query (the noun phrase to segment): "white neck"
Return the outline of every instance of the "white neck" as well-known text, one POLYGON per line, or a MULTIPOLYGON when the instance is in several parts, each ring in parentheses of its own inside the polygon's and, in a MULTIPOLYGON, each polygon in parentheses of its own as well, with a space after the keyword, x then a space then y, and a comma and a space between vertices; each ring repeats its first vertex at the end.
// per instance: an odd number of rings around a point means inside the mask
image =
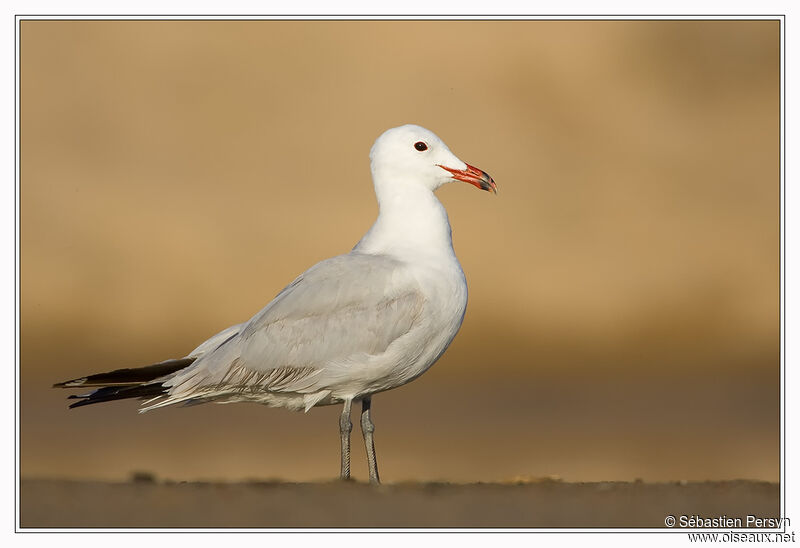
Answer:
POLYGON ((393 184, 383 181, 381 185, 376 177, 375 188, 380 210, 378 218, 372 227, 356 246, 354 250, 366 253, 382 254, 419 259, 428 256, 432 257, 455 256, 452 246, 451 231, 447 214, 443 206, 431 190, 414 184, 393 184))

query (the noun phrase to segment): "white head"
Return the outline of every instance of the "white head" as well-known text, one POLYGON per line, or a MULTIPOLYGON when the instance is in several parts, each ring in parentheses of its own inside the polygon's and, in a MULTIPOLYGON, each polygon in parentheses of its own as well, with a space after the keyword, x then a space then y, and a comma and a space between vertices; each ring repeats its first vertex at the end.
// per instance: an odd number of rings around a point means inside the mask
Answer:
POLYGON ((422 186, 431 191, 452 180, 464 181, 484 190, 490 190, 496 193, 496 185, 490 176, 484 172, 467 164, 454 155, 440 138, 430 131, 422 127, 410 124, 387 130, 376 141, 371 150, 370 156, 372 173, 376 188, 380 185, 409 185, 422 186))

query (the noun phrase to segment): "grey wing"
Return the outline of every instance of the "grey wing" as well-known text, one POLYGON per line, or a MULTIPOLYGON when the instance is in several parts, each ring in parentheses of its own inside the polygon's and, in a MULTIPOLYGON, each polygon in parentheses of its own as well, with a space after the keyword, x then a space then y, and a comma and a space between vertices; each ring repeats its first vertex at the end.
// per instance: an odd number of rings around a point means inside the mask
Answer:
POLYGON ((193 365, 179 372, 164 384, 170 388, 169 403, 238 390, 260 390, 274 392, 308 393, 326 388, 327 380, 339 375, 351 364, 385 352, 393 342, 411 330, 418 321, 424 298, 414 277, 397 261, 388 257, 351 253, 318 263, 285 288, 273 301, 246 323, 214 336, 218 345, 201 355, 193 365))
POLYGON ((238 324, 225 329, 202 343, 195 349, 185 356, 187 358, 198 358, 207 353, 214 350, 220 346, 228 342, 242 330, 246 324, 238 324))

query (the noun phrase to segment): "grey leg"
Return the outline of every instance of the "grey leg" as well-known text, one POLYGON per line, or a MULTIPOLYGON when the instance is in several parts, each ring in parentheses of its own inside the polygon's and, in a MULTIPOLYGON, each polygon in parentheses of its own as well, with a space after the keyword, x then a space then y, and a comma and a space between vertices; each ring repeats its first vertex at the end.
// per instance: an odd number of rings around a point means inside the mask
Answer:
POLYGON ((380 481, 377 466, 376 454, 375 452, 373 435, 374 429, 374 425, 371 419, 370 406, 371 408, 371 398, 368 397, 362 400, 361 428, 365 443, 369 470, 370 483, 379 485, 380 481))
POLYGON ((352 400, 345 400, 339 422, 341 441, 341 471, 340 478, 345 480, 350 478, 350 435, 352 428, 352 424, 350 420, 350 416, 352 400))

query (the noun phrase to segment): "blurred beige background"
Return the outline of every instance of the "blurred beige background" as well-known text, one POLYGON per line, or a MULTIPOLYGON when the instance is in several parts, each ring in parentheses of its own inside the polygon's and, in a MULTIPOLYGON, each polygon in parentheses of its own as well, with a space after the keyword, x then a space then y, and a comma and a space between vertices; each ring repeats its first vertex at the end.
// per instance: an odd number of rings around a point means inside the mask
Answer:
MULTIPOLYGON (((314 409, 306 415, 247 404, 166 409, 138 416, 133 400, 67 411, 66 391, 52 390, 51 383, 89 373, 179 357, 216 331, 249 318, 300 272, 317 261, 350 250, 377 215, 367 154, 374 139, 387 128, 413 122, 435 130, 462 159, 491 173, 501 190, 498 197, 455 183, 438 192, 453 225, 454 244, 470 285, 470 303, 461 333, 439 363, 418 381, 374 398, 378 458, 385 480, 486 481, 553 474, 569 480, 779 479, 779 25, 778 21, 544 22, 182 22, 25 21, 21 25, 21 465, 23 477, 123 478, 136 469, 175 479, 332 479, 338 474, 338 407, 314 409)), ((353 466, 357 479, 366 476, 360 448, 353 466)))

